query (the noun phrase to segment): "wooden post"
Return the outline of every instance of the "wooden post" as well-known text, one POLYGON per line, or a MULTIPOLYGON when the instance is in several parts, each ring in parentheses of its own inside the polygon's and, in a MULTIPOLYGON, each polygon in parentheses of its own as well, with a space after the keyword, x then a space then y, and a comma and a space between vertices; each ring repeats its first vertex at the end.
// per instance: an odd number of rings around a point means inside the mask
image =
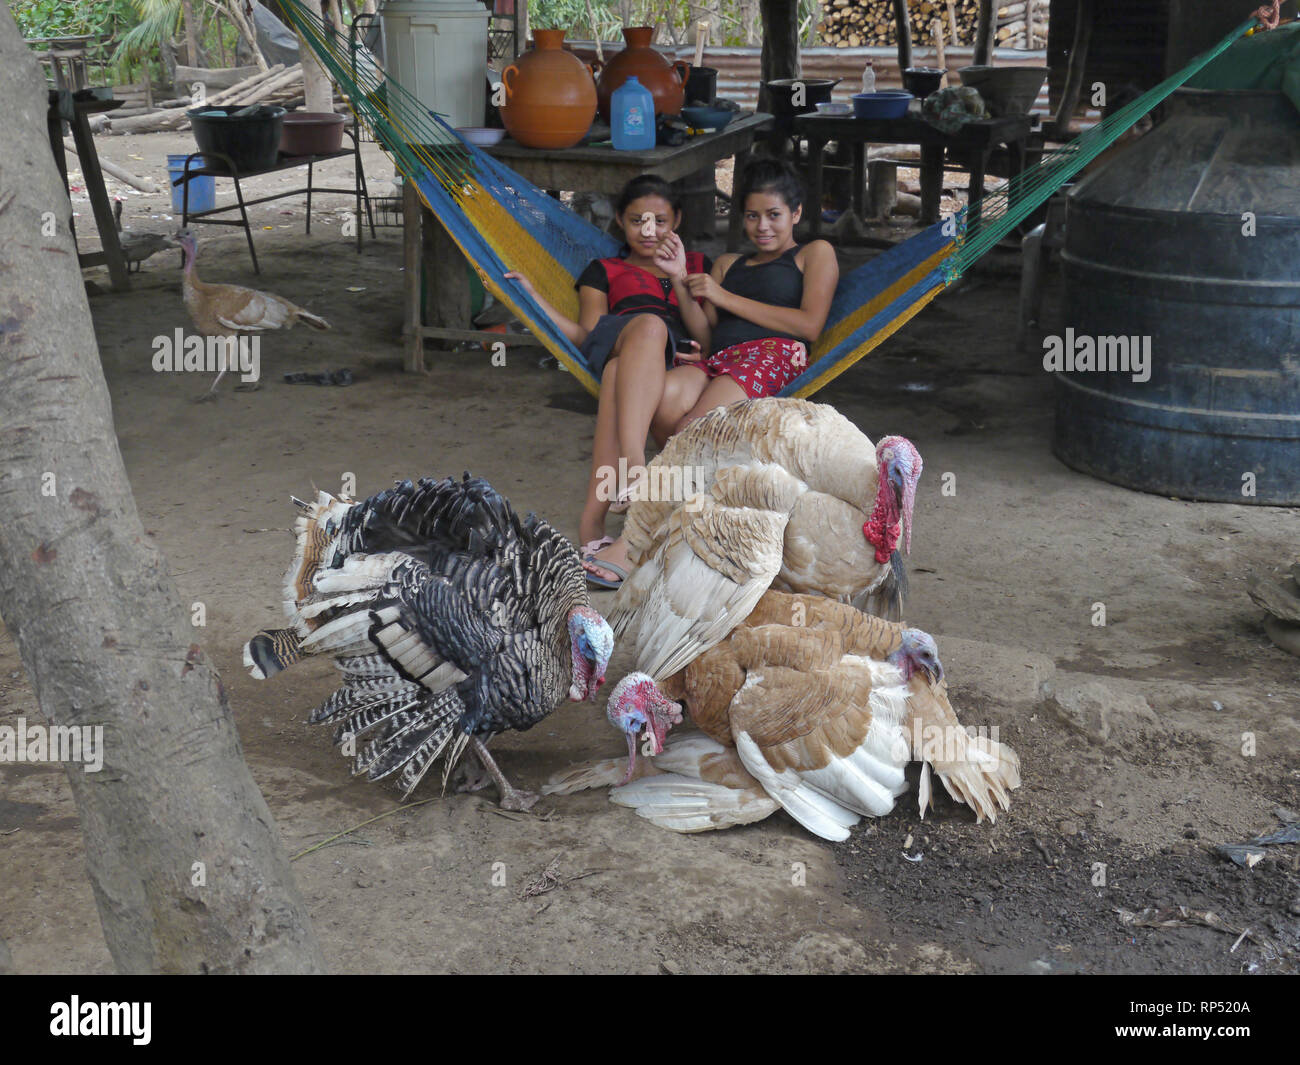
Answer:
POLYGON ((974 45, 973 65, 988 65, 991 61, 992 46, 994 33, 995 0, 979 0, 978 20, 974 45))
POLYGON ((423 205, 413 182, 407 178, 403 183, 403 240, 405 283, 404 331, 406 338, 406 350, 405 371, 415 373, 425 373, 421 312, 421 267, 423 205))
MULTIPOLYGON (((801 71, 798 32, 798 0, 761 0, 760 7, 763 31, 761 58, 761 79, 763 83, 772 80, 800 77, 801 71)), ((770 111, 770 98, 764 86, 760 90, 759 111, 770 111)))
POLYGON ((867 163, 868 183, 867 189, 868 199, 867 216, 873 219, 886 219, 891 215, 898 200, 897 173, 898 164, 895 160, 872 160, 867 163))
POLYGON ((893 7, 895 16, 899 73, 912 66, 912 50, 909 14, 907 0, 893 0, 893 7))
POLYGON ((130 287, 128 270, 121 248, 114 218, 86 113, 74 103, 74 118, 70 124, 73 138, 81 164, 83 179, 91 204, 113 289, 122 292, 130 287))
POLYGON ((1075 31, 1063 93, 1054 118, 1056 137, 1067 138, 1082 86, 1090 43, 1095 5, 1094 0, 1077 0, 1075 31))

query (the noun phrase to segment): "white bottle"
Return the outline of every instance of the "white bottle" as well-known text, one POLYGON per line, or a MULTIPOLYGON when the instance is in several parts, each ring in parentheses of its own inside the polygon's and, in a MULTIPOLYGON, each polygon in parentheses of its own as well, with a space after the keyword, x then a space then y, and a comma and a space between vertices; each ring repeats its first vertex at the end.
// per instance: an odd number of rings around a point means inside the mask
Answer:
POLYGON ((868 58, 865 65, 862 77, 862 93, 874 93, 876 90, 876 77, 872 59, 868 58))

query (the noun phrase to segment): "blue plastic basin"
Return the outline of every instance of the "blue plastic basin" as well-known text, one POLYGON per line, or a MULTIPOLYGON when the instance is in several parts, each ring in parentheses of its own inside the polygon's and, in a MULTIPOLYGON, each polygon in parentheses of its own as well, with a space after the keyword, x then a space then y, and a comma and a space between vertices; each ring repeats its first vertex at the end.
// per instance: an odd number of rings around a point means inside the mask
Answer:
POLYGON ((853 94, 854 117, 861 119, 890 119, 904 117, 910 103, 914 98, 912 93, 898 90, 886 90, 878 92, 853 94))

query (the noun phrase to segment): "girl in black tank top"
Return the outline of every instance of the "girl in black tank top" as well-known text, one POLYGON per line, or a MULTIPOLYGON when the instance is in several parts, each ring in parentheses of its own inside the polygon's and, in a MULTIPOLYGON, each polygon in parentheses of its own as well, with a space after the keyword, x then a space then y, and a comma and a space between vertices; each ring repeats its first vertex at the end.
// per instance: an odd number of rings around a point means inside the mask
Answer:
POLYGON ((693 275, 686 280, 691 295, 702 301, 711 326, 711 355, 699 360, 678 357, 666 388, 692 400, 675 429, 720 405, 778 394, 808 368, 808 352, 824 326, 838 281, 838 267, 833 248, 822 239, 801 246, 794 240, 794 229, 802 214, 802 192, 797 176, 787 163, 761 159, 744 172, 735 202, 743 205, 745 232, 757 251, 748 255, 720 256, 711 273, 693 275))

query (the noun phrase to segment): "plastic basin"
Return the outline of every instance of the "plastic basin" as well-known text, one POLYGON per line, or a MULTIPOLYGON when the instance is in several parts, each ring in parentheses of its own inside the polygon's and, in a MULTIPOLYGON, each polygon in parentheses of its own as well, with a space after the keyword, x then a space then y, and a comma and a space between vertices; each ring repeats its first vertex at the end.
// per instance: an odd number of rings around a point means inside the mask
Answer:
POLYGON ((909 104, 914 98, 910 92, 894 90, 886 90, 873 93, 859 93, 853 95, 854 116, 859 119, 891 119, 903 117, 907 112, 909 104))
POLYGON ((229 157, 241 173, 249 173, 267 169, 276 163, 279 154, 285 108, 262 106, 250 115, 236 118, 233 113, 244 109, 238 106, 207 106, 192 109, 187 112, 198 148, 209 157, 210 164, 216 168, 225 165, 216 153, 229 157))
POLYGON ((341 150, 345 123, 345 115, 329 112, 292 112, 284 115, 279 150, 288 156, 323 155, 341 150))

